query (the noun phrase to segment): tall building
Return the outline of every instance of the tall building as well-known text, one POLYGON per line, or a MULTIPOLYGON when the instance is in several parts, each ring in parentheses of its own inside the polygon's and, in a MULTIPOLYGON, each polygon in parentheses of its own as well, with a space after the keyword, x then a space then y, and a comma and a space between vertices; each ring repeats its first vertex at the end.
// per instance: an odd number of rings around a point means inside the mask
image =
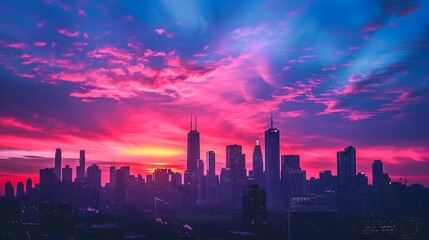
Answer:
POLYGON ((372 165, 372 180, 373 186, 378 187, 383 184, 382 183, 384 178, 383 165, 382 161, 380 160, 374 160, 373 164, 372 165))
POLYGON ((62 169, 62 182, 67 183, 72 183, 72 167, 71 169, 69 165, 67 165, 63 168, 62 169))
POLYGON ((208 170, 207 171, 207 175, 215 175, 215 152, 213 151, 208 151, 206 154, 206 158, 208 170))
POLYGON ((200 158, 200 135, 198 131, 197 130, 197 119, 195 115, 195 129, 193 129, 192 116, 191 119, 191 128, 188 134, 187 139, 187 170, 191 176, 191 179, 196 177, 197 171, 197 162, 200 158))
POLYGON ((4 195, 6 199, 13 199, 14 197, 14 188, 11 182, 9 181, 8 180, 5 184, 5 195, 4 195))
POLYGON ((332 171, 330 170, 324 170, 326 171, 321 171, 319 174, 320 183, 322 191, 324 192, 329 190, 333 190, 333 180, 332 171))
POLYGON ((242 147, 241 145, 233 144, 235 145, 230 145, 226 146, 226 168, 232 169, 231 170, 232 178, 233 182, 239 178, 245 178, 246 174, 245 163, 245 156, 242 152, 242 147))
POLYGON ((17 190, 16 195, 18 199, 22 200, 24 198, 25 194, 24 187, 24 183, 22 182, 18 182, 17 185, 17 190))
POLYGON ((271 121, 270 128, 265 131, 265 182, 267 194, 267 199, 273 199, 278 197, 278 191, 280 179, 280 131, 273 127, 273 116, 271 112, 271 121))
POLYGON ((117 171, 115 166, 111 166, 109 169, 109 182, 112 187, 115 187, 116 183, 116 175, 117 171))
POLYGON ((352 185, 355 183, 356 173, 356 150, 353 146, 348 146, 342 151, 337 152, 337 173, 340 186, 341 185, 352 185))
POLYGON ((30 178, 29 177, 26 181, 26 193, 29 194, 32 190, 32 179, 30 178))
POLYGON ((58 181, 62 180, 61 179, 61 171, 62 157, 62 153, 60 148, 57 148, 55 154, 55 164, 54 173, 58 181))
POLYGON ((262 187, 264 182, 263 163, 263 157, 261 148, 259 144, 259 139, 256 139, 256 144, 253 151, 252 162, 253 175, 255 182, 255 183, 259 184, 260 187, 262 187))
POLYGON ((84 183, 85 181, 85 150, 80 150, 79 164, 80 165, 76 167, 76 182, 80 183, 84 183))
POLYGON ((282 171, 287 169, 294 170, 301 170, 300 163, 300 156, 298 155, 282 155, 281 159, 282 167, 282 171))
POLYGON ((242 196, 243 204, 243 222, 246 229, 251 232, 261 234, 265 231, 266 227, 266 192, 260 189, 258 184, 248 185, 248 189, 243 192, 243 198, 242 196))
POLYGON ((47 168, 43 169, 40 169, 39 173, 40 175, 40 195, 41 201, 45 201, 52 202, 55 200, 56 194, 56 183, 59 181, 56 181, 56 176, 54 173, 54 168, 47 168))
POLYGON ((87 176, 86 181, 89 186, 94 187, 98 189, 101 188, 101 169, 96 164, 92 164, 87 170, 87 176))

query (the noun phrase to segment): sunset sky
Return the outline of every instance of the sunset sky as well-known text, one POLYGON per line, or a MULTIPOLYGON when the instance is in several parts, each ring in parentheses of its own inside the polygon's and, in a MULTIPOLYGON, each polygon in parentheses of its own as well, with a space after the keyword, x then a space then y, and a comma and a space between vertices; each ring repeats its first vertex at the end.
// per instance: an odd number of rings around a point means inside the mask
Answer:
POLYGON ((164 1, 22 0, 0 2, 0 189, 2 195, 5 181, 24 181, 29 177, 38 182, 38 169, 53 166, 55 148, 62 148, 64 163, 72 166, 74 176, 80 149, 87 150, 87 165, 94 163, 101 165, 104 181, 108 176, 107 168, 115 161, 116 166, 130 165, 132 174, 145 174, 158 167, 167 167, 182 172, 186 167, 186 135, 189 130, 191 114, 197 114, 200 134, 202 159, 208 150, 216 151, 217 173, 225 164, 225 145, 242 143, 248 169, 251 170, 251 156, 256 137, 260 139, 263 147, 263 131, 269 127, 270 111, 274 113, 274 124, 281 132, 281 154, 299 154, 308 177, 317 176, 319 171, 329 169, 336 175, 336 152, 351 144, 357 148, 357 170, 371 176, 371 164, 374 159, 381 159, 393 180, 406 175, 409 183, 429 183, 429 1, 383 0, 218 1, 178 0, 164 1))

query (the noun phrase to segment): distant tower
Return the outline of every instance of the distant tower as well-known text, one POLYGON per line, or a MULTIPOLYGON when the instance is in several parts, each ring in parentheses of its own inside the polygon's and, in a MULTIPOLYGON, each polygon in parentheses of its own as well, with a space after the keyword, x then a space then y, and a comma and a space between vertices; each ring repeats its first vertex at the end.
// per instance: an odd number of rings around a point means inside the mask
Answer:
POLYGON ((191 177, 191 179, 197 176, 197 162, 200 158, 200 135, 198 131, 197 130, 197 118, 195 115, 195 129, 193 129, 192 120, 192 116, 191 119, 191 128, 188 134, 187 141, 187 170, 191 177))
POLYGON ((5 195, 4 195, 6 199, 13 199, 14 197, 14 188, 11 182, 9 181, 8 180, 5 184, 5 195))
POLYGON ((252 166, 254 178, 256 183, 259 184, 260 187, 262 187, 264 181, 263 164, 263 157, 261 148, 259 144, 259 139, 256 139, 256 144, 254 148, 252 162, 253 168, 252 166))
POLYGON ((80 183, 84 183, 85 181, 85 150, 80 150, 79 166, 76 167, 76 182, 80 183))
POLYGON ((378 187, 381 185, 382 185, 384 177, 383 168, 383 164, 381 160, 374 160, 373 164, 372 165, 372 182, 374 187, 378 187))
POLYGON ((207 175, 215 175, 215 152, 213 151, 208 151, 206 154, 206 158, 208 168, 207 173, 207 175))
POLYGON ((354 185, 356 176, 356 150, 353 146, 348 146, 342 151, 337 152, 337 173, 339 181, 339 184, 344 185, 354 185))
POLYGON ((273 127, 273 115, 271 112, 270 128, 265 131, 265 182, 267 194, 267 199, 273 199, 278 197, 278 191, 280 183, 280 131, 273 127))
POLYGON ((71 169, 69 165, 67 165, 63 168, 62 169, 62 182, 65 183, 72 183, 72 167, 71 169))
POLYGON ((55 154, 55 164, 54 173, 58 181, 62 180, 61 179, 61 171, 62 157, 62 153, 60 148, 57 148, 55 154))

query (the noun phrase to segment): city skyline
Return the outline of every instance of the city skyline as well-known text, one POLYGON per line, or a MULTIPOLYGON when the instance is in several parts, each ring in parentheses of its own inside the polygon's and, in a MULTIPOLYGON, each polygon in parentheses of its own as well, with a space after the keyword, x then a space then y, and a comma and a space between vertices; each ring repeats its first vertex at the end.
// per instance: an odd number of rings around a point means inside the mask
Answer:
POLYGON ((186 134, 189 130, 189 116, 197 113, 201 147, 200 157, 204 158, 206 152, 212 150, 216 153, 216 175, 225 164, 225 145, 240 144, 246 157, 246 169, 251 169, 255 140, 259 139, 264 154, 264 132, 269 126, 270 111, 274 113, 275 125, 280 131, 280 155, 298 154, 308 178, 317 176, 320 171, 336 168, 338 151, 351 144, 357 148, 357 172, 370 173, 372 161, 382 159, 384 169, 394 181, 407 176, 408 182, 429 185, 429 135, 428 120, 429 88, 428 57, 429 23, 425 14, 429 8, 429 3, 422 1, 352 1, 346 4, 322 1, 298 1, 288 4, 276 1, 201 2, 189 0, 178 3, 174 1, 149 2, 129 1, 113 3, 51 1, 1 2, 0 59, 0 185, 2 190, 6 180, 25 182, 29 175, 36 181, 38 170, 52 164, 56 147, 62 149, 62 166, 71 165, 74 180, 81 148, 87 151, 85 169, 95 163, 101 167, 103 183, 108 179, 107 173, 111 163, 131 166, 132 174, 146 174, 161 166, 183 172, 186 168, 186 134))

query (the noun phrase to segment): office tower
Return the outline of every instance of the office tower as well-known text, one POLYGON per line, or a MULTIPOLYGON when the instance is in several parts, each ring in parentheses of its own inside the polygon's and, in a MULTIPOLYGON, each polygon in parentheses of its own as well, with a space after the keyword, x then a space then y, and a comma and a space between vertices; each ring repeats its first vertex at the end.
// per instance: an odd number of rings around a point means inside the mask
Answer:
POLYGON ((205 181, 204 170, 204 161, 200 159, 200 160, 197 161, 197 166, 198 170, 197 175, 198 191, 197 194, 198 200, 200 200, 201 201, 206 199, 205 195, 206 191, 205 181))
POLYGON ((253 175, 255 181, 261 188, 266 186, 263 186, 264 181, 263 164, 263 157, 261 148, 259 144, 259 139, 256 139, 256 144, 254 148, 252 159, 252 163, 253 175))
POLYGON ((384 177, 383 166, 383 164, 381 160, 374 160, 373 164, 372 165, 372 182, 374 187, 379 187, 382 185, 384 177))
POLYGON ((251 232, 261 234, 265 231, 266 227, 266 193, 264 190, 260 190, 258 184, 249 185, 247 190, 244 190, 242 199, 243 201, 243 222, 246 229, 251 232))
POLYGON ((222 168, 221 171, 220 177, 221 197, 221 202, 222 206, 229 207, 233 207, 235 206, 234 195, 234 191, 233 187, 231 169, 227 168, 222 168))
POLYGON ((11 182, 9 181, 8 180, 5 184, 5 195, 4 195, 6 199, 13 199, 14 197, 14 188, 11 182))
POLYGON ((241 145, 233 144, 235 145, 230 145, 226 146, 226 168, 227 168, 231 169, 232 179, 234 181, 238 180, 236 179, 241 179, 246 177, 245 160, 245 154, 242 153, 242 147, 241 145))
POLYGON ((215 175, 215 152, 213 151, 208 151, 206 154, 206 158, 208 168, 207 173, 207 175, 215 175))
POLYGON ((200 158, 200 135, 198 131, 197 130, 197 119, 195 115, 195 129, 193 129, 192 118, 191 119, 191 128, 187 138, 187 170, 190 174, 192 178, 196 176, 197 172, 197 162, 200 158))
POLYGON ((18 199, 22 200, 24 198, 25 194, 24 187, 24 183, 22 182, 18 182, 17 185, 17 190, 16 195, 18 199))
POLYGON ((130 177, 130 167, 128 166, 123 166, 117 170, 116 177, 115 199, 116 205, 119 207, 123 207, 126 202, 128 194, 129 181, 130 177))
POLYGON ((72 183, 72 167, 71 169, 69 165, 67 165, 63 168, 62 169, 62 182, 67 183, 72 183))
POLYGON ((80 150, 79 166, 76 167, 76 182, 80 183, 84 183, 85 181, 85 150, 80 150))
POLYGON ((355 181, 356 186, 365 187, 368 185, 368 178, 364 173, 358 172, 356 176, 355 181))
POLYGON ((326 171, 322 171, 319 173, 319 177, 322 191, 324 192, 326 191, 333 190, 333 180, 332 171, 330 170, 324 170, 326 171))
POLYGON ((282 171, 287 169, 296 170, 301 170, 300 163, 300 156, 298 155, 282 155, 281 159, 282 167, 282 171))
POLYGON ((116 183, 116 175, 117 171, 115 166, 111 166, 109 169, 109 182, 112 187, 115 187, 116 183))
POLYGON ((352 185, 355 183, 356 171, 356 150, 353 146, 348 146, 342 151, 337 152, 337 173, 339 181, 338 181, 340 185, 352 185))
POLYGON ((51 202, 55 199, 56 195, 56 182, 57 184, 56 176, 54 173, 54 168, 46 168, 44 169, 40 169, 39 173, 40 175, 40 197, 42 201, 46 201, 51 202))
POLYGON ((265 131, 265 182, 267 194, 267 199, 273 199, 278 197, 278 192, 280 177, 280 131, 273 127, 273 116, 271 112, 271 123, 270 128, 265 131))
POLYGON ((55 152, 55 164, 54 173, 56 177, 56 178, 59 182, 61 179, 61 170, 62 156, 61 149, 59 148, 57 148, 55 152))
POLYGON ((101 169, 96 164, 92 164, 87 170, 87 177, 86 181, 88 185, 97 189, 101 188, 101 169))
POLYGON ((32 191, 32 179, 30 178, 29 177, 26 181, 26 193, 27 195, 31 193, 30 192, 32 191))

